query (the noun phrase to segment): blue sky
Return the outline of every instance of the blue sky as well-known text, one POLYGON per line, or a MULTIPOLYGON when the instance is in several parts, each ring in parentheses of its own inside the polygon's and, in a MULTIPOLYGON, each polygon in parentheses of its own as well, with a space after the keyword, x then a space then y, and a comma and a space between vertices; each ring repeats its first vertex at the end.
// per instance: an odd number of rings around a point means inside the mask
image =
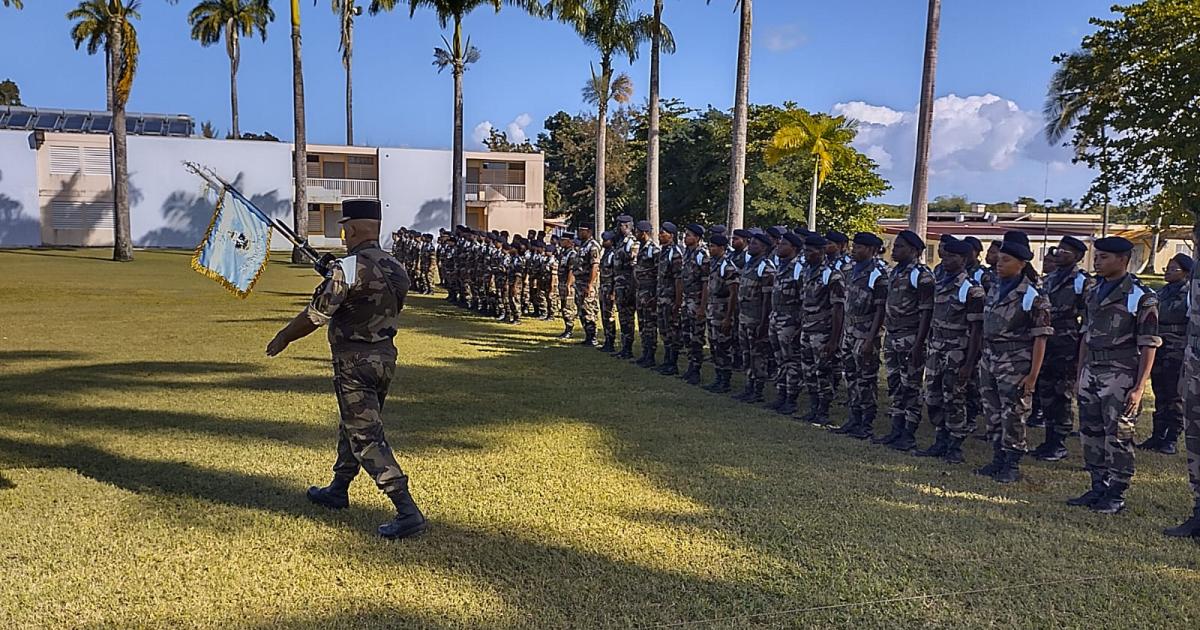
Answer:
MULTIPOLYGON (((1019 195, 1079 198, 1091 179, 1086 169, 1068 165, 1069 153, 1046 146, 1037 136, 1038 117, 1054 54, 1074 48, 1090 29, 1088 17, 1107 15, 1111 0, 947 0, 943 6, 931 194, 964 194, 977 201, 1013 200, 1019 195)), ((911 178, 913 119, 918 96, 926 0, 847 0, 833 4, 790 0, 759 0, 756 4, 750 97, 755 103, 793 101, 811 110, 846 113, 864 121, 858 147, 877 159, 894 188, 886 201, 907 202, 911 178)), ((464 26, 483 56, 465 75, 467 146, 477 146, 471 131, 489 124, 535 136, 544 119, 558 110, 583 111, 580 90, 594 56, 564 24, 538 21, 507 7, 499 15, 483 9, 469 16, 464 26)), ((432 47, 440 44, 441 29, 429 10, 409 19, 407 11, 359 18, 356 32, 355 85, 356 140, 361 144, 448 148, 452 123, 450 77, 431 66, 432 47)), ((204 48, 188 38, 187 0, 173 7, 164 0, 143 0, 140 32, 142 61, 129 106, 131 111, 183 113, 229 128, 228 63, 223 46, 204 48)), ((76 3, 65 0, 26 0, 25 11, 0 10, 0 77, 18 81, 26 104, 46 107, 103 108, 103 60, 73 49, 64 15, 76 3)), ((662 62, 662 94, 695 106, 731 107, 738 28, 732 0, 666 0, 664 18, 675 34, 679 51, 662 62)), ((239 76, 242 131, 269 131, 286 140, 292 137, 288 3, 274 0, 277 19, 270 27, 267 42, 245 42, 239 76)), ((336 21, 327 0, 302 2, 309 141, 334 144, 344 140, 344 97, 336 21)), ((647 54, 628 70, 639 101, 646 97, 647 54)))

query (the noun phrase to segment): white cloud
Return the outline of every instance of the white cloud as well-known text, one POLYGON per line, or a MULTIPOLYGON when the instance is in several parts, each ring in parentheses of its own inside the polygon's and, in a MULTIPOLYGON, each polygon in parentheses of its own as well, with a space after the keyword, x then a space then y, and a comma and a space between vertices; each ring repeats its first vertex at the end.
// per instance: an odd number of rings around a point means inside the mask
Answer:
POLYGON ((474 126, 471 136, 474 141, 477 145, 482 145, 484 141, 488 139, 491 131, 494 127, 490 121, 485 120, 474 126))
POLYGON ((778 53, 788 51, 803 45, 807 42, 807 36, 802 32, 797 24, 785 24, 768 27, 765 31, 763 37, 764 45, 769 51, 778 53))
POLYGON ((528 113, 523 113, 518 116, 506 126, 506 131, 509 141, 516 144, 524 142, 527 138, 526 129, 532 122, 532 116, 528 113))

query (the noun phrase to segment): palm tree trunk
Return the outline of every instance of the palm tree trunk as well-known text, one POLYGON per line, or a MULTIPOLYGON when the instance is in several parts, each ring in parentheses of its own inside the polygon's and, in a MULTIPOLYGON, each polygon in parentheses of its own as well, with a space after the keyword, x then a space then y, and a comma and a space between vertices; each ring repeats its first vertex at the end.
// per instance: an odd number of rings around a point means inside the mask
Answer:
POLYGON ((230 79, 231 111, 232 125, 231 130, 234 139, 240 139, 239 120, 238 110, 237 73, 240 62, 240 54, 238 41, 236 31, 227 25, 227 34, 228 48, 230 56, 230 79))
POLYGON ((659 34, 661 23, 663 4, 662 0, 654 0, 654 32, 652 36, 650 68, 647 161, 647 218, 657 234, 659 222, 660 121, 659 92, 660 51, 661 43, 659 34))
POLYGON ((751 46, 752 16, 752 0, 741 0, 740 28, 733 119, 731 172, 728 202, 728 226, 730 230, 743 228, 744 219, 744 193, 746 161, 749 77, 751 46))
POLYGON ((106 79, 106 111, 113 112, 113 91, 114 81, 112 55, 110 47, 106 46, 105 51, 106 79))
MULTIPOLYGON (((115 86, 110 83, 113 93, 113 126, 112 130, 113 154, 114 246, 113 261, 129 261, 133 260, 128 192, 128 183, 125 100, 117 95, 115 86)), ((115 80, 119 68, 124 65, 121 57, 123 49, 123 35, 121 27, 117 25, 112 31, 110 38, 112 42, 113 58, 111 74, 115 80)))
POLYGON ((818 158, 814 167, 814 171, 810 195, 807 228, 812 231, 816 231, 816 217, 817 197, 819 182, 819 170, 820 162, 818 158))
POLYGON ((929 0, 923 72, 921 88, 917 143, 909 224, 910 229, 924 238, 927 230, 928 216, 928 178, 931 132, 932 128, 935 80, 937 59, 941 0, 929 0))
POLYGON ((605 57, 601 62, 601 69, 602 92, 599 96, 598 103, 595 172, 594 220, 593 233, 598 234, 605 230, 606 172, 606 128, 608 104, 612 78, 611 60, 605 57))
MULTIPOLYGON (((300 9, 298 0, 291 0, 291 33, 293 72, 294 140, 294 160, 293 165, 294 185, 293 228, 299 238, 306 239, 308 231, 308 212, 306 194, 306 176, 307 164, 304 93, 301 54, 300 9)), ((300 248, 294 246, 291 258, 293 263, 303 263, 307 261, 300 248)))
POLYGON ((465 159, 463 142, 464 128, 463 99, 463 76, 464 68, 461 64, 466 51, 462 50, 461 31, 461 17, 455 16, 453 45, 456 62, 453 73, 454 85, 454 113, 452 181, 452 225, 465 225, 464 163, 465 159))
POLYGON ((354 145, 353 134, 352 75, 352 52, 350 46, 350 40, 348 39, 344 62, 345 68, 346 100, 346 143, 350 146, 354 145))

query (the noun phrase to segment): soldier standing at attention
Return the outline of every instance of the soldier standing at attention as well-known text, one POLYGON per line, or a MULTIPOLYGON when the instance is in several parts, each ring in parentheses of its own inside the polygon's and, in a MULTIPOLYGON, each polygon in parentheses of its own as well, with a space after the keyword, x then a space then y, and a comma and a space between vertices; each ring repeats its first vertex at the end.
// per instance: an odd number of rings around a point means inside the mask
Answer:
POLYGON ((422 244, 420 250, 419 270, 421 275, 421 281, 423 293, 428 294, 433 294, 433 283, 432 274, 436 252, 436 248, 433 242, 433 235, 429 233, 422 234, 422 244))
POLYGON ((592 236, 592 228, 590 224, 581 224, 579 228, 580 242, 572 271, 574 282, 576 308, 585 332, 585 338, 579 345, 597 347, 596 331, 599 314, 599 272, 601 253, 600 246, 592 236))
POLYGON ((632 359, 637 307, 637 293, 636 268, 639 250, 639 246, 633 237, 633 220, 631 216, 623 214, 617 217, 617 232, 613 258, 614 292, 620 330, 621 348, 616 357, 622 359, 632 359))
POLYGON ((492 293, 492 314, 497 321, 504 321, 507 317, 507 304, 509 281, 510 256, 508 252, 510 246, 507 237, 496 237, 490 261, 492 278, 494 286, 492 293))
POLYGON ((714 382, 704 389, 714 393, 726 393, 730 391, 735 347, 737 308, 737 290, 740 272, 727 255, 729 240, 723 233, 711 237, 709 244, 709 274, 707 279, 705 311, 708 328, 708 337, 712 359, 716 374, 714 382))
POLYGON ((506 307, 505 322, 512 324, 519 324, 522 314, 521 299, 523 294, 526 277, 526 242, 517 234, 508 250, 506 307))
POLYGON ((846 422, 833 432, 861 439, 871 438, 877 411, 878 378, 880 355, 880 334, 885 316, 888 287, 888 271, 886 265, 877 257, 884 242, 874 233, 860 232, 855 235, 852 256, 855 262, 848 274, 846 281, 845 331, 843 337, 848 402, 848 417, 846 422))
POLYGON ((1155 409, 1153 416, 1153 429, 1150 437, 1135 447, 1141 449, 1152 450, 1167 455, 1174 455, 1177 451, 1176 441, 1183 428, 1183 404, 1180 382, 1187 339, 1186 334, 1188 318, 1187 279, 1194 266, 1191 256, 1179 253, 1168 262, 1164 275, 1165 285, 1158 293, 1159 335, 1163 342, 1156 355, 1151 375, 1151 385, 1154 393, 1155 409))
POLYGON ((680 344, 687 350, 688 368, 682 376, 689 384, 696 385, 700 382, 705 342, 705 327, 704 292, 706 288, 709 269, 709 258, 707 249, 703 243, 704 230, 702 226, 693 223, 687 226, 684 237, 685 247, 677 291, 683 296, 680 312, 680 344))
POLYGON ((984 415, 988 420, 988 435, 993 444, 993 461, 975 471, 1002 483, 1010 483, 1020 479, 1019 463, 1026 450, 1026 423, 1031 412, 1032 400, 1043 361, 1047 340, 1053 332, 1050 322, 1050 303, 1037 289, 1037 275, 1029 262, 1033 257, 1026 234, 1011 230, 1005 235, 996 263, 997 283, 986 298, 983 331, 984 349, 980 366, 982 376, 981 389, 984 415))
POLYGON ((558 246, 552 242, 544 247, 544 258, 541 282, 543 295, 546 303, 546 310, 542 319, 548 321, 554 318, 558 311, 557 279, 559 272, 558 246))
POLYGON ((664 359, 657 372, 666 375, 678 374, 677 362, 680 348, 679 335, 679 314, 682 298, 678 282, 682 268, 683 251, 676 242, 677 226, 669 221, 662 223, 659 235, 660 250, 657 261, 657 286, 658 328, 663 340, 664 350, 664 359))
POLYGON ((651 368, 657 364, 656 357, 658 334, 657 326, 658 312, 657 278, 659 249, 652 239, 653 226, 647 221, 639 221, 635 224, 637 239, 637 253, 634 273, 637 297, 637 325, 641 334, 642 354, 635 364, 642 367, 651 368))
MULTIPOLYGON (((732 250, 727 254, 731 262, 735 265, 739 272, 745 267, 749 258, 747 248, 752 234, 749 230, 737 229, 730 238, 730 246, 732 250)), ((733 338, 734 349, 733 370, 738 371, 744 369, 743 360, 746 349, 740 345, 740 337, 737 331, 737 322, 735 318, 733 338)))
POLYGON ((744 352, 743 362, 747 377, 744 390, 733 398, 748 403, 761 402, 767 376, 767 355, 772 351, 768 336, 768 321, 776 269, 770 258, 773 244, 765 234, 755 233, 750 240, 749 247, 750 257, 740 274, 738 288, 738 310, 739 342, 744 352))
POLYGON ((1055 270, 1043 279, 1042 288, 1050 303, 1051 323, 1054 333, 1047 343, 1045 362, 1039 376, 1038 391, 1040 405, 1045 421, 1046 433, 1044 442, 1032 452, 1034 458, 1044 461, 1059 461, 1069 455, 1064 443, 1075 426, 1075 399, 1080 319, 1086 309, 1086 293, 1095 283, 1078 265, 1086 254, 1087 246, 1080 240, 1071 236, 1063 236, 1053 256, 1055 270))
POLYGON ((330 275, 317 289, 310 304, 273 338, 266 348, 267 356, 278 356, 291 343, 306 336, 327 324, 334 371, 334 386, 341 413, 333 481, 324 488, 310 487, 306 495, 310 501, 335 510, 348 507, 348 486, 362 467, 395 505, 397 516, 377 529, 385 538, 402 538, 419 534, 426 529, 426 521, 409 492, 408 479, 398 464, 384 435, 381 412, 395 368, 396 350, 393 341, 410 282, 402 264, 379 247, 381 212, 378 200, 355 200, 342 203, 342 221, 348 255, 336 262, 330 275))
POLYGON ((604 231, 601 236, 602 249, 599 267, 599 319, 601 323, 604 335, 604 342, 600 349, 604 352, 615 353, 616 323, 614 318, 615 298, 614 271, 614 242, 615 236, 612 231, 604 231))
POLYGON ((965 240, 946 243, 942 260, 943 276, 936 288, 926 371, 926 408, 931 423, 936 429, 935 442, 929 447, 914 454, 923 457, 942 457, 949 463, 963 463, 961 444, 967 436, 966 403, 966 389, 975 372, 980 350, 985 291, 966 273, 965 262, 974 250, 965 240))
POLYGON ((843 274, 847 274, 854 263, 847 250, 849 239, 845 234, 835 230, 831 230, 826 233, 825 238, 827 242, 825 251, 828 263, 843 274))
POLYGON ((772 288, 768 326, 768 340, 775 357, 776 372, 775 376, 776 394, 775 400, 768 407, 783 415, 791 415, 797 411, 796 401, 805 382, 801 360, 801 322, 804 312, 803 305, 805 276, 800 253, 804 247, 804 238, 794 233, 786 233, 773 249, 781 266, 776 272, 772 288))
MULTIPOLYGON (((966 262, 966 269, 971 278, 984 289, 985 295, 990 291, 994 278, 994 272, 988 267, 981 265, 979 258, 983 251, 983 246, 980 240, 973 236, 967 236, 963 240, 972 246, 973 252, 966 262)), ((982 407, 979 385, 980 376, 977 367, 967 386, 966 399, 967 434, 973 434, 977 427, 977 419, 982 407)))
POLYGON ((834 375, 835 361, 842 338, 845 302, 845 284, 841 271, 827 262, 825 252, 827 239, 813 233, 804 240, 805 276, 803 283, 803 313, 801 321, 801 356, 804 378, 809 390, 810 411, 805 420, 817 426, 830 425, 829 410, 835 391, 834 375))
POLYGON ((926 244, 915 232, 904 230, 898 234, 893 244, 892 256, 897 264, 890 277, 885 320, 886 335, 884 349, 888 386, 891 403, 890 415, 892 426, 889 433, 871 441, 902 451, 912 449, 915 445, 914 435, 920 421, 922 409, 921 391, 925 360, 925 346, 932 314, 935 286, 934 274, 919 260, 926 244))
POLYGON ((1133 244, 1122 237, 1107 237, 1095 241, 1094 267, 1099 280, 1096 286, 1088 295, 1079 354, 1080 371, 1079 378, 1080 434, 1086 468, 1091 478, 1091 488, 1082 495, 1069 500, 1068 505, 1086 506, 1097 513, 1116 514, 1125 507, 1124 497, 1135 471, 1133 437, 1146 381, 1150 375, 1161 339, 1158 335, 1158 300, 1155 294, 1127 271, 1133 244))
POLYGON ((545 314, 545 301, 542 292, 542 282, 544 270, 544 246, 542 241, 534 239, 529 242, 530 253, 528 257, 527 280, 527 292, 530 300, 531 314, 534 318, 542 318, 545 314))
MULTIPOLYGON (((1192 516, 1178 526, 1164 530, 1164 534, 1171 537, 1190 537, 1200 539, 1200 271, 1199 266, 1193 265, 1188 278, 1188 322, 1180 391, 1183 401, 1185 441, 1189 479, 1194 501, 1192 516)), ((1200 216, 1193 210, 1196 220, 1193 230, 1193 252, 1200 254, 1200 216)))
POLYGON ((564 324, 564 331, 557 338, 562 339, 571 339, 576 317, 576 304, 573 289, 574 281, 573 270, 577 254, 575 246, 573 233, 563 233, 560 237, 560 252, 558 260, 558 284, 559 308, 564 324))

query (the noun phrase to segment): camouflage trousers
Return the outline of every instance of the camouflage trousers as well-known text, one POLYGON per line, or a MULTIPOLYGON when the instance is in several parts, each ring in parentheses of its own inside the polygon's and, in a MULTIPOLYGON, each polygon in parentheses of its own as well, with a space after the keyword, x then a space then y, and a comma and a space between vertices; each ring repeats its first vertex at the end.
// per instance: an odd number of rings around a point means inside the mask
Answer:
POLYGON ((884 346, 884 356, 889 396, 891 400, 890 416, 894 419, 902 419, 909 426, 918 426, 922 414, 921 401, 922 381, 924 369, 924 364, 913 365, 911 359, 915 344, 917 332, 914 328, 910 330, 887 331, 884 346))
POLYGON ((946 339, 934 338, 929 343, 926 360, 925 402, 929 420, 933 426, 949 433, 952 438, 963 439, 969 434, 966 407, 969 378, 964 382, 960 382, 959 374, 964 366, 968 349, 965 338, 946 339))
POLYGON ((1181 387, 1181 375, 1183 371, 1183 352, 1160 346, 1151 370, 1151 386, 1154 394, 1155 408, 1153 415, 1153 426, 1157 434, 1177 437, 1183 429, 1184 404, 1183 399, 1185 385, 1181 387))
POLYGON ((1032 409, 1032 393, 1025 393, 1020 382, 1028 375, 1032 361, 1032 343, 995 346, 985 343, 981 364, 981 393, 983 404, 983 414, 988 423, 987 434, 993 441, 999 440, 1002 447, 1008 450, 1026 452, 1026 425, 1032 409))
POLYGON ((771 351, 769 336, 758 337, 758 330, 761 322, 756 318, 751 320, 742 316, 739 321, 738 333, 740 345, 743 349, 743 364, 747 378, 758 383, 762 383, 766 381, 768 375, 767 368, 767 359, 771 351))
POLYGON ((775 378, 776 387, 797 394, 804 388, 804 377, 799 318, 773 311, 769 316, 768 331, 768 342, 775 360, 776 372, 767 376, 775 378))
POLYGON ((395 350, 388 351, 342 352, 333 355, 333 383, 339 406, 340 417, 336 460, 333 467, 334 476, 352 479, 357 475, 360 468, 365 469, 382 492, 388 493, 404 489, 407 480, 385 438, 381 413, 395 367, 395 350))
POLYGON ((966 413, 966 432, 970 434, 975 432, 978 424, 977 420, 982 410, 982 397, 980 387, 981 377, 982 379, 981 370, 977 367, 973 372, 971 379, 967 382, 965 402, 966 413))
POLYGON ((1039 376, 1037 392, 1041 409, 1046 421, 1047 435, 1052 433, 1063 436, 1069 435, 1074 428, 1075 420, 1075 395, 1078 366, 1078 339, 1074 336, 1055 336, 1048 340, 1045 356, 1039 376))
POLYGON ((737 325, 736 321, 731 321, 728 330, 723 330, 722 325, 729 311, 728 307, 723 305, 718 307, 710 304, 707 314, 707 334, 712 362, 718 372, 732 370, 736 343, 737 325))
POLYGON ((877 406, 880 358, 880 341, 878 336, 869 339, 868 335, 871 321, 858 325, 848 324, 843 335, 843 343, 848 402, 847 407, 850 414, 861 418, 870 426, 877 414, 877 406))
POLYGON ((679 326, 679 315, 676 311, 674 297, 669 295, 665 296, 660 295, 656 298, 657 304, 657 315, 658 331, 662 338, 664 349, 675 351, 681 350, 679 326))
POLYGON ((637 324, 640 331, 642 347, 652 354, 657 351, 658 339, 658 328, 657 324, 658 312, 657 296, 654 292, 646 290, 638 290, 636 295, 637 309, 637 324))
POLYGON ((573 287, 566 283, 559 283, 558 288, 558 295, 559 311, 565 327, 569 329, 573 328, 576 320, 576 304, 573 287))
POLYGON ((699 365, 703 362, 706 324, 704 311, 701 306, 701 295, 685 295, 680 311, 680 347, 686 350, 689 364, 699 365))
POLYGON ((1180 382, 1180 390, 1183 399, 1185 444, 1190 485, 1196 505, 1200 505, 1200 349, 1193 347, 1186 350, 1182 378, 1180 382))
POLYGON ((427 266, 423 266, 419 271, 416 282, 418 290, 425 291, 431 291, 433 286, 432 277, 433 279, 432 270, 427 266))
POLYGON ((558 312, 557 290, 553 279, 549 277, 545 277, 540 280, 538 287, 540 296, 543 301, 544 309, 544 315, 551 317, 557 316, 558 312))
POLYGON ((827 404, 832 401, 835 391, 835 365, 836 351, 826 355, 825 348, 832 338, 832 329, 822 329, 818 328, 801 332, 801 359, 804 381, 811 399, 827 404))
POLYGON ((521 276, 521 287, 519 305, 521 315, 522 314, 529 313, 531 302, 531 283, 529 275, 526 274, 521 276))
POLYGON ((494 295, 495 289, 494 279, 490 272, 486 272, 481 278, 477 294, 479 308, 491 308, 495 299, 494 295))
POLYGON ((494 282, 495 286, 491 294, 491 303, 493 310, 497 313, 503 312, 506 307, 506 303, 508 296, 509 283, 507 278, 503 276, 494 276, 494 282))
POLYGON ((587 334, 594 335, 596 331, 597 322, 600 314, 600 304, 598 295, 598 291, 593 291, 589 297, 586 284, 576 284, 574 288, 575 300, 575 304, 579 319, 584 329, 587 334))
POLYGON ((1079 396, 1080 435, 1085 467, 1089 472, 1102 472, 1110 482, 1128 484, 1135 473, 1134 436, 1138 410, 1129 416, 1124 414, 1126 398, 1136 383, 1139 359, 1135 358, 1099 363, 1090 362, 1084 366, 1080 377, 1079 396))
POLYGON ((546 291, 546 287, 542 278, 531 278, 530 300, 534 315, 546 315, 549 300, 546 291))
POLYGON ((603 331, 606 345, 611 341, 615 342, 617 333, 615 315, 614 317, 615 305, 615 297, 612 286, 602 286, 600 287, 599 306, 599 318, 603 331))
POLYGON ((618 285, 614 290, 616 306, 620 328, 620 337, 622 348, 632 348, 635 334, 635 321, 637 309, 636 292, 632 287, 618 285))
POLYGON ((522 314, 521 301, 521 296, 524 290, 525 283, 523 276, 516 276, 509 284, 506 299, 505 316, 512 321, 519 321, 522 314))

